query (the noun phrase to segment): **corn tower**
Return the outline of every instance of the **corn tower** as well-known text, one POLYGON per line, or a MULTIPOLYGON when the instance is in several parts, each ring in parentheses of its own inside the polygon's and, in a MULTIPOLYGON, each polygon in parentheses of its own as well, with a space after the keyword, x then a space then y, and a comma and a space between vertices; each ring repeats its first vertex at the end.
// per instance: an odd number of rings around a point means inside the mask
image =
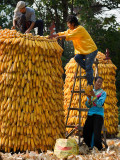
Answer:
MULTIPOLYGON (((104 124, 107 129, 107 133, 111 135, 116 135, 118 131, 118 111, 116 93, 115 79, 116 71, 116 67, 112 62, 109 58, 109 60, 105 60, 105 56, 103 53, 99 52, 98 51, 97 57, 95 58, 97 58, 99 62, 98 67, 99 76, 100 76, 104 79, 102 87, 105 92, 106 90, 107 95, 106 102, 105 100, 104 107, 104 112, 105 110, 104 119, 104 124)), ((64 104, 65 114, 67 117, 67 112, 68 112, 67 108, 69 107, 70 98, 71 96, 71 92, 73 85, 74 79, 74 75, 76 70, 77 64, 74 59, 73 57, 65 67, 66 73, 66 77, 64 87, 64 104)), ((75 124, 76 126, 79 122, 79 118, 78 116, 79 112, 75 110, 71 110, 69 114, 68 122, 68 126, 70 123, 70 125, 75 124)), ((74 93, 71 105, 71 107, 75 108, 75 107, 79 108, 79 94, 75 93, 74 93)), ((87 99, 86 95, 83 93, 81 96, 81 108, 86 108, 85 103, 85 102, 87 99)), ((87 112, 82 111, 81 114, 81 126, 83 126, 85 122, 87 114, 87 112)), ((87 81, 86 79, 82 79, 81 82, 81 89, 85 89, 86 84, 87 86, 87 81)), ((76 81, 75 90, 79 90, 79 79, 76 79, 76 81)), ((85 75, 85 70, 82 69, 82 76, 85 75)), ((93 64, 93 68, 95 72, 95 64, 93 64)), ((67 130, 69 133, 71 129, 67 128, 67 130)), ((78 75, 76 76, 79 76, 79 72, 78 70, 78 75)))
POLYGON ((62 49, 58 44, 56 40, 50 40, 45 37, 33 36, 30 34, 23 35, 14 30, 5 29, 0 31, 0 95, 0 148, 7 152, 21 150, 19 151, 34 150, 40 149, 44 151, 48 149, 53 149, 55 142, 56 138, 64 137, 65 126, 64 122, 63 101, 63 83, 62 76, 63 72, 61 59, 62 49))

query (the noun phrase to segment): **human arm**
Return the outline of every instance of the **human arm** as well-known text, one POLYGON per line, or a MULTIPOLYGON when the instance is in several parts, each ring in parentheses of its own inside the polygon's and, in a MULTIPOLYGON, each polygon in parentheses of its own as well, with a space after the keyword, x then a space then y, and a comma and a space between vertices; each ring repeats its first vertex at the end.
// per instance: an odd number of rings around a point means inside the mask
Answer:
POLYGON ((68 34, 66 36, 66 40, 68 41, 80 39, 85 36, 87 31, 83 28, 85 27, 79 26, 73 30, 69 30, 68 34))
POLYGON ((62 36, 56 36, 56 39, 66 39, 66 36, 64 35, 60 35, 62 36))
POLYGON ((12 25, 11 29, 15 29, 16 25, 15 24, 15 19, 13 19, 13 27, 12 25))
POLYGON ((26 8, 26 18, 27 20, 25 21, 30 21, 31 23, 31 24, 28 29, 27 29, 25 33, 30 33, 30 32, 34 27, 36 21, 35 10, 33 8, 27 7, 26 8), (28 17, 30 18, 27 18, 28 17))
POLYGON ((59 32, 56 34, 50 35, 49 38, 53 38, 60 39, 58 38, 65 39, 66 38, 66 34, 68 34, 68 31, 63 31, 65 32, 59 32))
POLYGON ((11 29, 15 29, 16 27, 16 19, 18 18, 19 14, 20 13, 16 12, 14 13, 13 22, 13 27, 12 25, 11 29))
POLYGON ((91 89, 90 94, 92 97, 93 95, 92 101, 95 101, 97 98, 95 95, 94 91, 92 90, 91 89))
POLYGON ((65 39, 67 37, 64 35, 59 36, 59 34, 53 34, 55 35, 50 35, 49 38, 53 38, 60 39, 65 39))
POLYGON ((98 97, 96 99, 92 99, 92 100, 97 107, 102 107, 105 101, 106 97, 106 92, 105 91, 103 92, 102 93, 100 97, 95 96, 98 97))
POLYGON ((16 27, 16 22, 21 16, 21 12, 17 11, 14 11, 13 20, 13 27, 12 25, 11 29, 15 29, 16 27))
POLYGON ((35 24, 35 22, 32 22, 30 26, 26 31, 25 33, 30 33, 30 32, 34 26, 35 24))
POLYGON ((50 38, 55 38, 60 35, 57 34, 53 34, 48 37, 50 38))
POLYGON ((92 103, 91 104, 92 100, 91 102, 91 96, 88 95, 87 98, 87 102, 86 100, 85 104, 89 109, 91 107, 92 103))
POLYGON ((67 34, 68 36, 69 30, 66 31, 57 33, 59 34, 58 35, 57 37, 56 35, 56 39, 66 39, 67 34))

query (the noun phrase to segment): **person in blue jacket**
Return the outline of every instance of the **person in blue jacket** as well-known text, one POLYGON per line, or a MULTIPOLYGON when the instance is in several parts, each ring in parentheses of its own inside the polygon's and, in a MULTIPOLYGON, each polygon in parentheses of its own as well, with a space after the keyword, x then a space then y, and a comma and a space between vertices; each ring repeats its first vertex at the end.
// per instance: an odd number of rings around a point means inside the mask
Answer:
POLYGON ((99 151, 103 149, 101 135, 102 126, 104 122, 104 110, 103 106, 106 98, 106 92, 101 89, 103 80, 102 77, 96 77, 95 80, 93 92, 92 90, 91 93, 92 96, 87 95, 87 98, 86 105, 89 109, 88 114, 83 130, 83 135, 84 141, 88 147, 93 148, 93 146, 97 147, 99 151))

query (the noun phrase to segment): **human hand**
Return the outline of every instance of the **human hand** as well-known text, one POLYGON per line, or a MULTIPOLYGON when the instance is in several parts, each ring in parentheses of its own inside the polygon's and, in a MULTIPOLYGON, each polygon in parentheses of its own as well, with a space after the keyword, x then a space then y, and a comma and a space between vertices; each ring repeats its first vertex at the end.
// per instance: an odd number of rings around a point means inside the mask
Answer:
POLYGON ((87 96, 89 99, 90 101, 91 99, 91 95, 87 95, 87 96))
POLYGON ((95 94, 93 90, 90 91, 91 96, 95 97, 95 94))
POLYGON ((91 104, 91 96, 89 95, 87 95, 88 99, 88 103, 91 104))
POLYGON ((30 29, 28 29, 24 32, 26 33, 30 33, 30 29))
POLYGON ((12 26, 11 28, 12 30, 15 29, 15 26, 12 26))
POLYGON ((51 39, 51 36, 47 35, 49 36, 46 36, 46 38, 51 39))
POLYGON ((57 34, 51 34, 48 36, 50 39, 55 38, 59 35, 57 34))
POLYGON ((59 38, 60 40, 65 39, 66 39, 66 36, 64 35, 59 36, 59 35, 55 37, 58 41, 59 38))
POLYGON ((56 37, 52 35, 51 35, 47 37, 50 39, 52 39, 56 37))
POLYGON ((57 40, 61 37, 58 36, 54 38, 56 39, 57 40))

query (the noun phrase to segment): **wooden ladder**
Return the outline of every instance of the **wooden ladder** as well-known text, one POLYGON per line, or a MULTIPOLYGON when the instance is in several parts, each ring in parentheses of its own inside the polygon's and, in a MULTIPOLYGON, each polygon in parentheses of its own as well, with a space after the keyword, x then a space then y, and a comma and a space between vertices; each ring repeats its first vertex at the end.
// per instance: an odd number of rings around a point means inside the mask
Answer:
MULTIPOLYGON (((85 79, 87 77, 85 76, 81 76, 81 69, 80 65, 78 63, 77 66, 76 71, 75 73, 73 87, 71 93, 70 103, 69 104, 68 111, 66 119, 66 128, 72 128, 71 132, 66 135, 66 139, 67 138, 73 134, 77 129, 78 131, 79 137, 78 135, 79 141, 79 145, 80 147, 83 143, 83 140, 81 143, 81 138, 80 131, 83 131, 83 127, 81 125, 81 112, 83 111, 88 112, 89 109, 85 108, 81 108, 81 94, 86 92, 84 91, 86 90, 81 90, 81 79, 85 79), (76 127, 76 125, 67 125, 69 116, 70 110, 77 110, 79 113, 79 123, 76 127), (78 93, 79 95, 79 108, 71 108, 71 106, 73 95, 74 93, 78 93), (74 90, 76 82, 76 79, 79 78, 79 91, 74 90), (80 67, 80 75, 78 76, 77 77, 78 69, 80 67)), ((103 139, 104 137, 103 143, 105 146, 106 149, 108 147, 106 141, 106 131, 107 131, 105 127, 104 128, 104 124, 102 128, 103 134, 103 139)), ((94 62, 95 66, 95 77, 99 76, 98 75, 98 63, 99 63, 97 59, 96 58, 94 62)))

